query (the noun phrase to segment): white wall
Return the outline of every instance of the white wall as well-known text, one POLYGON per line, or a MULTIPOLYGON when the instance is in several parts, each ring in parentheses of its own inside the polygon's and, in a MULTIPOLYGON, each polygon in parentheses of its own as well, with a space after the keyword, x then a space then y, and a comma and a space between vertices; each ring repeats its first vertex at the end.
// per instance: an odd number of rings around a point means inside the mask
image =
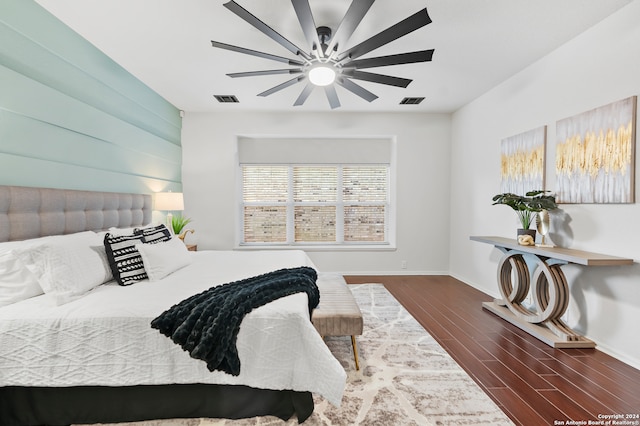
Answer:
MULTIPOLYGON (((506 206, 491 206, 491 197, 499 192, 499 153, 501 139, 547 124, 548 128, 547 151, 547 190, 555 188, 555 121, 640 93, 640 1, 635 1, 607 19, 455 113, 452 119, 452 177, 450 270, 452 275, 492 295, 497 295, 496 270, 499 253, 489 245, 469 241, 469 235, 489 235, 512 236, 517 226, 515 213, 506 206)), ((631 266, 611 267, 564 267, 569 279, 573 299, 569 308, 569 322, 576 329, 597 342, 600 348, 613 354, 633 365, 640 366, 640 341, 636 324, 640 316, 640 263, 631 266)), ((563 235, 556 242, 568 247, 640 260, 640 231, 638 227, 640 203, 624 205, 560 205, 564 215, 563 235)), ((636 188, 640 188, 640 173, 636 173, 636 188)), ((562 225, 556 222, 558 233, 562 225)))
POLYGON ((331 112, 321 113, 201 113, 187 112, 183 122, 182 140, 183 154, 183 188, 185 196, 185 214, 194 219, 193 226, 196 230, 191 241, 198 243, 200 249, 234 249, 237 203, 235 191, 236 135, 281 136, 285 135, 302 136, 311 134, 315 136, 394 136, 397 142, 397 251, 308 252, 319 269, 332 272, 376 274, 390 273, 401 274, 448 274, 449 212, 450 116, 446 114, 370 114, 331 112), (402 260, 407 261, 407 270, 400 270, 402 260))
MULTIPOLYGON (((187 216, 193 217, 196 234, 191 238, 202 249, 232 249, 234 245, 236 205, 235 193, 236 135, 304 135, 310 132, 322 136, 396 136, 398 145, 398 209, 397 250, 392 252, 310 252, 311 256, 321 270, 346 273, 385 274, 449 273, 485 292, 497 296, 495 277, 499 253, 487 245, 469 241, 469 235, 513 235, 517 223, 515 214, 505 206, 491 206, 491 197, 499 191, 499 147, 501 139, 544 125, 548 125, 547 188, 554 189, 555 121, 634 95, 640 95, 640 27, 634 18, 640 15, 640 0, 636 0, 616 14, 463 108, 451 116, 427 114, 366 114, 334 112, 318 113, 187 113, 183 123, 183 181, 187 216), (400 270, 401 260, 408 261, 408 270, 400 270)), ((600 348, 640 368, 640 340, 635 325, 640 315, 640 264, 621 267, 565 267, 572 293, 568 322, 578 331, 595 340, 600 348)), ((640 263, 640 233, 636 224, 640 214, 640 204, 625 205, 562 205, 564 234, 557 242, 572 248, 633 258, 640 263)), ((640 173, 636 173, 636 187, 640 187, 640 173)))

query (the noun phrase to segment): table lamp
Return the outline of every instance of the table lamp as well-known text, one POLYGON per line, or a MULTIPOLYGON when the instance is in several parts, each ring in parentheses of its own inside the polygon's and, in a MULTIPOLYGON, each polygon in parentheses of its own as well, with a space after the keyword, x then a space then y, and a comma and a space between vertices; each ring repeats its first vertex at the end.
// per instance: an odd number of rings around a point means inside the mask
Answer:
POLYGON ((172 234, 173 232, 172 220, 173 216, 172 211, 180 211, 184 210, 183 193, 179 192, 160 192, 155 194, 155 210, 167 211, 167 226, 172 234))

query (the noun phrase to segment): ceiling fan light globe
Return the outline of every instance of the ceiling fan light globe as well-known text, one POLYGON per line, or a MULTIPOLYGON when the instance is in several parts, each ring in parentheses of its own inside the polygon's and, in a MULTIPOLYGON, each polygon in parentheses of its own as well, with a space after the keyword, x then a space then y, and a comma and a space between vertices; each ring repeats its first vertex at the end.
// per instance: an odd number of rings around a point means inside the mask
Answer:
POLYGON ((324 65, 322 66, 317 66, 309 70, 308 77, 311 83, 317 86, 326 86, 331 84, 335 81, 336 73, 333 67, 324 65))

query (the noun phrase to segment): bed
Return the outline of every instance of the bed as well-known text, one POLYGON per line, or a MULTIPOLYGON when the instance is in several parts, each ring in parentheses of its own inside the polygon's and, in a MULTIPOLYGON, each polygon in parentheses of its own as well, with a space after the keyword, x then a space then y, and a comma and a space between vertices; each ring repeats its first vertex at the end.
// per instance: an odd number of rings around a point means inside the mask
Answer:
MULTIPOLYGON (((186 264, 160 279, 146 279, 124 287, 111 280, 87 290, 69 290, 67 280, 52 290, 0 306, 0 425, 97 423, 192 417, 237 418, 271 415, 286 419, 296 416, 302 423, 313 411, 313 393, 339 406, 347 374, 330 352, 309 320, 308 301, 306 293, 292 294, 255 309, 245 317, 237 337, 237 348, 242 368, 238 376, 208 370, 205 363, 192 357, 169 339, 150 327, 150 322, 169 307, 208 288, 285 268, 315 267, 303 251, 210 251, 188 252, 186 264)), ((23 254, 59 245, 88 245, 95 248, 110 228, 144 228, 151 220, 151 196, 0 186, 0 256, 10 252, 26 263, 30 259, 23 254)), ((79 275, 86 277, 97 268, 79 275)))

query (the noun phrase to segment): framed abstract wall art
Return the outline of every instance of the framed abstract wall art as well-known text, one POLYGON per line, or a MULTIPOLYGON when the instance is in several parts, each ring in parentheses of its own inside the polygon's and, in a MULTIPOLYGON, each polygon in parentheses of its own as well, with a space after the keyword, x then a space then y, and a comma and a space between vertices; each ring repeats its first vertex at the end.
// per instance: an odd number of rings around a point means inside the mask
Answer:
POLYGON ((501 185, 500 192, 522 195, 529 191, 544 189, 545 154, 547 129, 545 125, 526 132, 506 138, 501 141, 501 185))
POLYGON ((633 203, 635 199, 635 146, 637 97, 633 96, 556 122, 556 197, 558 203, 633 203))

